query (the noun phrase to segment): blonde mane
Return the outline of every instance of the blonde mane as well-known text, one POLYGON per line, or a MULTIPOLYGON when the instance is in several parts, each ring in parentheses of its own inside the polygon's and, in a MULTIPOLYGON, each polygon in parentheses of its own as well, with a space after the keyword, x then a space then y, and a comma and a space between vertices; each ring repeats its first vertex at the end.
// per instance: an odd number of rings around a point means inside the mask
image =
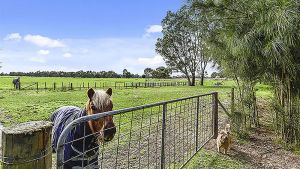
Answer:
MULTIPOLYGON (((108 106, 111 102, 111 96, 106 93, 105 91, 101 90, 95 90, 95 92, 92 98, 92 101, 94 105, 95 106, 100 109, 104 109, 104 107, 108 106)), ((88 102, 89 104, 89 101, 88 102)), ((87 105, 88 107, 88 104, 87 105)))

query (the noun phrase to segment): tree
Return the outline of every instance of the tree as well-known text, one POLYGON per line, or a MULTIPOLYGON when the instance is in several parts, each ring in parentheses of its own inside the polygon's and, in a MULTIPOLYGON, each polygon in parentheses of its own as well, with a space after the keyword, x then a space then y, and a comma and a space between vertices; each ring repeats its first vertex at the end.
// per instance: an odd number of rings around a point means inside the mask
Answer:
POLYGON ((146 78, 151 78, 153 69, 149 68, 145 68, 144 70, 144 74, 146 78))
POLYGON ((218 74, 217 72, 213 72, 212 74, 211 72, 211 78, 215 78, 219 75, 218 74))
POLYGON ((161 79, 170 78, 170 76, 172 72, 171 70, 162 66, 161 66, 157 68, 151 72, 151 74, 153 78, 157 78, 161 79))
POLYGON ((130 78, 134 76, 126 69, 124 69, 123 72, 123 78, 130 78))
MULTIPOLYGON (((197 14, 192 12, 188 6, 183 6, 180 10, 174 13, 169 11, 164 19, 163 19, 162 23, 163 31, 162 29, 163 37, 158 39, 156 45, 156 50, 164 59, 167 65, 172 69, 182 72, 186 77, 190 86, 194 86, 195 82, 196 72, 198 67, 201 63, 205 57, 202 49, 204 49, 204 44, 202 41, 203 36, 201 28, 203 28, 198 24, 202 22, 197 22, 197 14)), ((204 77, 204 71, 203 74, 204 77)))
POLYGON ((202 22, 207 22, 210 26, 207 32, 210 36, 208 43, 212 45, 216 62, 223 68, 225 73, 229 73, 235 78, 238 85, 242 105, 242 111, 245 112, 251 107, 250 120, 250 124, 258 125, 258 117, 256 113, 256 108, 255 85, 258 80, 266 79, 274 86, 274 90, 276 114, 275 115, 277 131, 282 134, 282 139, 288 143, 300 143, 300 117, 299 106, 300 88, 300 27, 295 25, 300 25, 300 2, 292 0, 278 0, 274 1, 258 0, 255 1, 249 0, 240 1, 236 0, 227 1, 199 0, 190 1, 194 9, 202 11, 204 16, 202 22))

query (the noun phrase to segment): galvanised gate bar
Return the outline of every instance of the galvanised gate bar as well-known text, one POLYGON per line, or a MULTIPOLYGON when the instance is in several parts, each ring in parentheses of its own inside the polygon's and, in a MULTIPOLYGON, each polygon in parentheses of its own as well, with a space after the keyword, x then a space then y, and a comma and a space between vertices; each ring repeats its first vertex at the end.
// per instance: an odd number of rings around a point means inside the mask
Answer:
MULTIPOLYGON (((217 136, 218 130, 218 93, 213 93, 205 94, 168 101, 152 104, 118 110, 82 117, 74 121, 68 125, 59 138, 57 150, 57 168, 64 168, 64 164, 74 159, 64 159, 64 146, 78 140, 74 140, 71 142, 65 142, 67 135, 77 126, 81 124, 86 123, 91 120, 95 120, 106 116, 113 115, 116 129, 116 133, 112 141, 105 143, 101 142, 96 149, 98 152, 97 168, 182 168, 202 147, 206 143, 211 139, 217 136)), ((95 147, 93 150, 89 149, 83 150, 76 158, 80 158, 84 159, 91 151, 95 151, 95 147)), ((87 136, 79 139, 84 143, 87 136)), ((95 165, 91 163, 83 168, 95 165)), ((101 133, 93 133, 96 135, 101 133)))

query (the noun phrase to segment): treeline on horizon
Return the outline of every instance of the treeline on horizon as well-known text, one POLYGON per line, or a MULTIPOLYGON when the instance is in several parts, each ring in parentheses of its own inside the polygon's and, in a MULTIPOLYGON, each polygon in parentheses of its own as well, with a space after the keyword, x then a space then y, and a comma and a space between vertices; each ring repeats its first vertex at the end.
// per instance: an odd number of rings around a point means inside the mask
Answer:
MULTIPOLYGON (((163 66, 160 66, 155 69, 147 68, 144 69, 144 74, 142 75, 130 73, 127 69, 123 69, 123 70, 122 74, 119 74, 112 70, 108 71, 98 71, 100 72, 94 71, 84 71, 82 70, 74 72, 56 71, 46 71, 26 72, 17 72, 3 73, 5 72, 0 73, 0 76, 22 76, 43 77, 70 77, 91 78, 155 78, 164 79, 171 78, 172 70, 163 66)), ((180 77, 182 76, 178 76, 176 77, 180 77)))
POLYGON ((171 78, 171 71, 163 67, 159 67, 156 69, 146 68, 143 75, 135 74, 134 74, 130 72, 126 69, 123 70, 123 74, 119 74, 114 71, 98 71, 100 72, 94 71, 84 71, 82 70, 74 72, 56 71, 46 71, 26 72, 17 72, 3 73, 5 72, 0 73, 0 76, 22 76, 43 77, 69 77, 90 78, 147 78, 158 78, 162 79, 171 78))
MULTIPOLYGON (((1 73, 0 75, 3 76, 24 76, 43 77, 71 77, 90 78, 121 78, 124 76, 121 74, 119 74, 113 71, 98 71, 100 72, 92 71, 85 71, 82 70, 74 72, 56 71, 45 71, 27 72, 19 72, 1 73)), ((143 77, 137 74, 131 74, 129 78, 141 78, 143 77)))

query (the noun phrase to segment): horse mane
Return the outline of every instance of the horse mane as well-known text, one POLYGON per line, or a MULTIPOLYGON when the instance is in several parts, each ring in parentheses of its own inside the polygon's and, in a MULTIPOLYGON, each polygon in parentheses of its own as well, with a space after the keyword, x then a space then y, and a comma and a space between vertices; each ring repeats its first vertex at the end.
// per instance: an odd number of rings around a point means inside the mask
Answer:
MULTIPOLYGON (((111 96, 106 93, 105 91, 101 90, 95 90, 95 92, 92 98, 92 101, 94 105, 95 106, 100 109, 102 109, 110 104, 111 104, 111 96)), ((86 106, 87 111, 89 108, 89 106, 90 100, 88 100, 86 106)))

